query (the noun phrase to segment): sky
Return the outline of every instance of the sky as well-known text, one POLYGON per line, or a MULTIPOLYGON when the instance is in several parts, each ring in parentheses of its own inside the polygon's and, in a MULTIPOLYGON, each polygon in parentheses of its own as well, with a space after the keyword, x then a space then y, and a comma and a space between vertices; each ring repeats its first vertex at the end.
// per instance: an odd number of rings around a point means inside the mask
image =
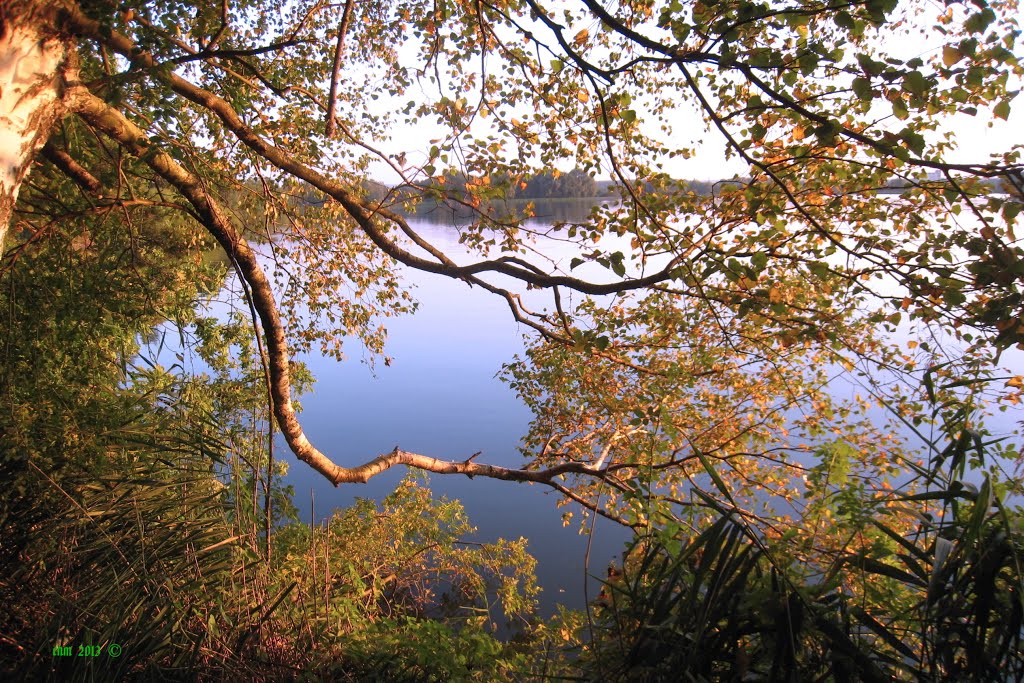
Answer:
MULTIPOLYGON (((742 160, 726 160, 724 139, 715 131, 706 133, 706 120, 691 106, 679 109, 672 123, 676 132, 670 140, 680 147, 691 147, 695 139, 704 139, 697 154, 688 159, 664 159, 664 169, 673 177, 697 180, 711 180, 747 174, 748 170, 742 160)), ((1018 101, 1007 121, 992 118, 983 112, 977 116, 959 115, 948 119, 945 129, 955 131, 959 144, 957 150, 944 160, 957 163, 985 163, 991 155, 1006 151, 1011 145, 1024 145, 1024 99, 1018 101)), ((391 140, 377 142, 382 149, 394 155, 405 153, 409 167, 425 164, 432 141, 446 137, 444 129, 425 121, 414 126, 396 129, 391 140)), ((897 39, 889 39, 885 48, 902 59, 920 57, 926 60, 943 49, 943 36, 931 30, 920 30, 910 25, 897 39)), ((371 174, 382 183, 393 184, 399 182, 399 177, 382 161, 371 167, 371 174)), ((413 45, 400 47, 405 63, 414 63, 418 58, 413 45)), ((402 98, 390 101, 392 107, 417 95, 415 90, 402 98)), ((638 112, 641 122, 645 119, 643 104, 638 101, 632 105, 638 112)), ((607 179, 608 175, 599 175, 597 179, 607 179)), ((421 95, 432 96, 428 91, 422 91, 421 95)), ((388 103, 387 98, 381 97, 381 103, 388 103)), ((537 26, 539 36, 544 28, 537 26)), ((491 119, 483 119, 482 126, 491 119)), ((575 24, 568 32, 576 30, 575 24)), ((427 87, 423 84, 412 88, 427 87)))

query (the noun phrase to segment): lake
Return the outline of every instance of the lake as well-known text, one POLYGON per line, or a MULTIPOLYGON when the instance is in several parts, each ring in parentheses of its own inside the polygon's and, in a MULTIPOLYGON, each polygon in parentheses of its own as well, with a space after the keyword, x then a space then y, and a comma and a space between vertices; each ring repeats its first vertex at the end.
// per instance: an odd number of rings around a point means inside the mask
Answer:
MULTIPOLYGON (((317 381, 312 392, 301 396, 303 429, 314 444, 341 465, 359 464, 396 447, 443 459, 460 460, 482 450, 478 461, 517 468, 525 462, 517 447, 529 424, 531 413, 495 375, 523 347, 522 336, 528 330, 514 322, 506 303, 492 294, 445 277, 403 269, 420 307, 414 315, 388 320, 387 354, 394 359, 389 368, 379 361, 374 371, 360 361, 364 351, 353 342, 346 342, 347 361, 342 364, 312 353, 296 357, 310 367, 317 381)), ((578 511, 571 526, 563 528, 561 517, 566 508, 556 508, 557 495, 542 486, 459 476, 433 475, 429 481, 433 492, 461 500, 477 533, 470 541, 493 541, 499 538, 528 538, 530 552, 537 560, 537 578, 542 590, 540 615, 550 616, 559 604, 578 609, 597 595, 601 583, 589 575, 604 576, 609 562, 620 556, 629 534, 624 528, 599 517, 592 536, 580 535, 578 511)), ((308 523, 312 490, 317 521, 329 516, 335 507, 349 505, 356 496, 382 500, 406 474, 405 468, 394 468, 364 485, 350 484, 336 488, 291 455, 282 442, 276 452, 291 464, 285 481, 296 489, 295 503, 308 523)), ((413 227, 450 254, 464 254, 450 217, 415 218, 413 227)), ((587 201, 556 205, 557 219, 566 220, 592 205, 587 201)))
MULTIPOLYGON (((514 321, 503 299, 449 278, 403 269, 403 274, 421 308, 413 315, 389 320, 387 354, 394 359, 390 368, 379 361, 374 371, 359 361, 366 353, 355 341, 346 342, 347 362, 341 363, 313 354, 297 356, 309 366, 317 380, 313 392, 300 397, 304 429, 312 442, 337 462, 351 467, 396 447, 448 460, 461 460, 481 450, 478 461, 518 468, 525 461, 517 449, 532 416, 510 389, 495 377, 503 365, 522 349, 525 329, 514 321)), ((561 514, 568 508, 555 507, 559 497, 542 486, 434 474, 429 482, 434 493, 461 500, 478 533, 471 540, 481 541, 525 537, 537 562, 537 578, 542 590, 540 615, 549 617, 559 605, 579 609, 597 594, 608 563, 620 558, 628 531, 599 517, 591 537, 580 533, 578 514, 570 527, 562 527, 561 514)), ((305 522, 311 520, 311 493, 317 522, 331 515, 335 508, 349 505, 357 496, 380 500, 407 474, 405 468, 395 468, 363 485, 351 484, 336 488, 290 454, 282 441, 276 452, 291 464, 286 482, 294 487, 296 504, 305 522)), ((439 212, 411 219, 414 229, 458 260, 465 254, 451 214, 439 212)), ((585 201, 542 205, 550 220, 581 219, 591 204, 585 201)), ((990 425, 995 433, 1008 434, 1017 428, 1018 410, 995 415, 990 425)), ((841 376, 829 389, 838 398, 864 390, 841 376)), ((544 249, 565 268, 575 252, 564 245, 544 249)), ((608 279, 607 271, 588 264, 573 271, 597 280, 608 279)), ((1020 372, 1020 353, 1010 353, 1003 359, 1020 372)), ((544 304, 543 293, 531 292, 527 303, 544 304)), ((879 420, 885 412, 876 408, 879 420)))

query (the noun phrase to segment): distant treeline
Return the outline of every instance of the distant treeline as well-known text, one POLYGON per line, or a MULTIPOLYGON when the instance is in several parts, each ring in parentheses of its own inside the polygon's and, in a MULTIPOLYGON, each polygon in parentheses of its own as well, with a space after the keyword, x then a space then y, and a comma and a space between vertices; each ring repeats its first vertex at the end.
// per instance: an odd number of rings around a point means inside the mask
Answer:
POLYGON ((594 178, 584 171, 576 168, 571 171, 557 174, 550 169, 510 187, 510 199, 580 198, 587 198, 599 196, 598 186, 594 178))
MULTIPOLYGON (((496 195, 506 200, 523 200, 569 198, 589 198, 598 197, 604 194, 598 181, 581 169, 574 169, 568 172, 560 172, 549 170, 530 176, 513 179, 496 175, 484 179, 468 176, 462 173, 449 173, 440 178, 433 179, 428 185, 437 189, 450 196, 467 196, 478 192, 481 186, 494 187, 496 195), (475 187, 477 192, 472 192, 467 186, 475 187)), ((371 198, 382 199, 389 194, 394 198, 395 191, 382 184, 369 180, 365 186, 371 198)), ((407 190, 399 190, 399 194, 413 194, 407 190)))
MULTIPOLYGON (((901 178, 896 178, 887 182, 885 188, 879 191, 888 194, 900 193, 908 189, 919 186, 918 184, 901 178)), ((979 180, 980 183, 993 189, 997 192, 1003 192, 1011 194, 1016 194, 1012 185, 1003 179, 993 178, 979 180)), ((921 182, 927 182, 932 185, 936 183, 945 184, 945 178, 940 174, 930 174, 926 180, 921 182)))
POLYGON ((452 173, 444 176, 443 181, 434 179, 433 184, 438 187, 443 186, 448 193, 471 194, 467 186, 477 186, 484 185, 502 188, 501 195, 506 200, 523 200, 569 198, 590 198, 599 196, 600 191, 594 178, 580 168, 565 172, 548 169, 534 175, 512 178, 498 175, 490 176, 485 180, 460 173, 452 173))
MULTIPOLYGON (((495 193, 499 198, 507 200, 572 199, 604 198, 617 195, 616 188, 620 183, 610 180, 597 180, 580 168, 567 172, 559 173, 549 170, 510 182, 499 176, 489 178, 487 185, 503 188, 495 193)), ((481 179, 468 177, 460 173, 452 173, 444 176, 443 182, 435 179, 429 184, 449 196, 468 196, 467 184, 479 186, 481 179)), ((694 180, 674 181, 674 185, 679 191, 694 192, 700 195, 709 195, 722 190, 724 186, 745 184, 745 179, 723 180, 694 180)), ((370 198, 379 201, 389 197, 392 201, 404 195, 411 197, 414 193, 409 189, 395 189, 369 179, 362 184, 370 198)), ((655 188, 650 182, 642 182, 644 192, 652 192, 655 188)))
MULTIPOLYGON (((461 173, 449 173, 441 179, 433 179, 428 187, 432 186, 447 196, 466 197, 479 192, 481 185, 494 187, 493 193, 482 193, 490 200, 595 199, 615 196, 618 182, 610 180, 596 180, 581 168, 565 172, 546 170, 534 175, 511 180, 495 175, 484 181, 480 178, 467 176, 461 173), (476 192, 466 188, 475 185, 476 192)), ((692 192, 702 196, 715 194, 730 186, 743 186, 749 182, 749 177, 713 180, 684 180, 672 181, 672 187, 682 192, 692 192)), ((394 203, 400 203, 404 196, 410 198, 421 193, 408 188, 396 189, 368 179, 363 184, 369 198, 380 201, 387 198, 394 203)), ((897 178, 891 180, 876 191, 883 193, 900 193, 915 185, 905 179, 897 178)), ((1000 191, 1014 193, 1005 181, 993 179, 982 181, 1000 191)), ((655 189, 651 183, 644 182, 640 185, 648 193, 655 189)), ((925 182, 942 182, 943 178, 929 177, 925 182)), ((307 202, 320 203, 312 197, 304 197, 307 202)))
MULTIPOLYGON (((512 179, 498 175, 490 176, 484 184, 502 190, 496 190, 493 197, 507 200, 574 199, 606 198, 616 195, 617 180, 597 180, 580 168, 565 172, 548 170, 529 176, 512 179)), ((450 173, 442 177, 443 181, 435 179, 429 184, 450 196, 465 196, 473 193, 466 189, 468 184, 479 188, 482 179, 459 173, 450 173)), ((724 180, 689 180, 673 181, 673 185, 681 191, 694 192, 701 195, 708 195, 721 190, 724 186, 743 184, 743 179, 724 180)), ((393 199, 396 191, 373 181, 368 181, 365 186, 371 198, 382 199, 389 194, 393 199)), ((639 183, 647 193, 654 190, 653 184, 648 182, 639 183)))

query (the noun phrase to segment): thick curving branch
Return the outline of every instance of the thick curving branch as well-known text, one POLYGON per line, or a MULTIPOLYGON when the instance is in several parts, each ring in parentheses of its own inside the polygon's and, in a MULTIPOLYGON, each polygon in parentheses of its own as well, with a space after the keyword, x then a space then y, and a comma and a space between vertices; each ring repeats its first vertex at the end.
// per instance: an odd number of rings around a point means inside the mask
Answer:
MULTIPOLYGON (((551 275, 536 267, 525 267, 515 259, 505 257, 459 266, 449 259, 430 260, 412 253, 391 239, 378 220, 383 218, 408 232, 409 228, 404 217, 376 206, 370 206, 341 183, 298 161, 292 155, 269 142, 244 122, 232 106, 226 100, 172 72, 154 70, 150 73, 155 79, 163 81, 172 91, 215 115, 236 138, 277 168, 321 191, 339 203, 378 248, 404 265, 423 271, 463 280, 484 273, 502 274, 539 288, 566 287, 589 295, 607 295, 642 289, 674 278, 683 257, 677 257, 656 273, 640 278, 597 283, 563 275, 551 275)), ((78 12, 72 14, 68 20, 77 32, 101 43, 140 66, 151 67, 157 65, 152 55, 139 49, 133 41, 118 33, 103 32, 99 24, 78 12)))
POLYGON ((265 333, 270 367, 274 416, 291 449, 297 456, 336 484, 341 481, 340 468, 311 444, 304 434, 291 403, 289 357, 284 331, 271 286, 251 247, 236 229, 225 211, 206 191, 201 180, 179 164, 169 155, 155 146, 144 132, 120 112, 92 94, 83 86, 76 86, 68 93, 68 107, 93 127, 120 144, 122 148, 146 162, 154 171, 177 189, 193 207, 199 219, 233 261, 251 290, 254 305, 265 333))
POLYGON ((311 444, 302 429, 291 402, 290 389, 289 354, 283 327, 270 284, 252 249, 235 227, 222 207, 208 194, 200 180, 152 142, 138 126, 82 86, 75 86, 68 95, 69 108, 95 129, 114 140, 127 151, 143 160, 150 168, 176 188, 192 206, 197 217, 229 255, 248 286, 266 338, 274 416, 290 448, 297 456, 336 485, 343 483, 363 483, 396 465, 402 465, 440 474, 461 474, 471 477, 478 476, 511 481, 543 483, 559 490, 565 488, 556 480, 563 475, 576 474, 605 479, 607 471, 579 463, 566 463, 542 470, 515 469, 474 462, 474 457, 461 461, 446 461, 396 448, 360 466, 349 468, 338 465, 311 444))

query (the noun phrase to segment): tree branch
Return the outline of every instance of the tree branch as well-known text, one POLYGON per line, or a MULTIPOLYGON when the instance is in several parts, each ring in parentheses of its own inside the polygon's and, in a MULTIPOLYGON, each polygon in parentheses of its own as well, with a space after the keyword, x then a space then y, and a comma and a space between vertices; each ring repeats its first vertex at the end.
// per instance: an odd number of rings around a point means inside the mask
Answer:
POLYGON ((265 333, 271 373, 271 391, 273 398, 275 418, 291 449, 297 456, 337 485, 343 478, 339 473, 342 469, 313 446, 304 435, 291 402, 289 356, 283 327, 270 284, 247 241, 239 234, 223 209, 206 191, 201 181, 152 143, 142 130, 121 113, 90 93, 86 88, 77 85, 69 94, 69 107, 95 128, 116 141, 127 151, 141 159, 179 191, 192 205, 203 224, 237 265, 239 271, 251 290, 253 301, 265 333))
POLYGON ((345 38, 349 28, 353 6, 353 0, 347 0, 345 5, 336 43, 330 88, 327 104, 326 120, 324 135, 330 139, 334 134, 336 123, 337 92, 340 80, 344 50, 345 38))
POLYGON ((271 287, 252 249, 236 229, 223 209, 206 191, 201 181, 153 143, 138 126, 80 85, 69 93, 69 107, 96 129, 116 141, 127 151, 141 159, 172 185, 192 204, 199 219, 236 264, 239 272, 250 289, 251 298, 264 330, 270 370, 274 415, 291 449, 297 456, 336 485, 343 483, 363 483, 396 465, 404 465, 440 474, 461 474, 513 481, 542 483, 561 489, 556 479, 564 474, 581 474, 604 479, 606 473, 580 463, 567 463, 536 471, 508 468, 474 462, 475 455, 461 462, 446 461, 396 448, 360 466, 349 468, 339 466, 310 443, 301 428, 290 399, 289 355, 283 328, 271 287))
POLYGON ((51 141, 43 147, 42 154, 46 159, 88 193, 97 196, 102 188, 102 183, 65 151, 57 148, 51 141))
MULTIPOLYGON (((415 255, 390 239, 375 218, 380 217, 407 229, 405 217, 378 207, 370 207, 341 183, 296 160, 292 155, 268 142, 245 123, 227 101, 173 73, 153 71, 151 76, 163 81, 176 93, 214 114, 240 141, 277 168, 305 182, 338 201, 377 247, 404 265, 423 271, 460 279, 486 272, 503 274, 539 288, 564 286, 585 294, 598 295, 613 294, 640 289, 672 279, 682 259, 675 258, 659 271, 646 277, 603 283, 596 283, 562 275, 549 275, 534 267, 527 268, 505 259, 486 260, 462 266, 449 262, 437 262, 415 255)), ((143 66, 156 64, 150 54, 139 50, 133 41, 118 33, 104 34, 97 23, 78 13, 71 20, 75 30, 107 45, 116 52, 143 66)))

